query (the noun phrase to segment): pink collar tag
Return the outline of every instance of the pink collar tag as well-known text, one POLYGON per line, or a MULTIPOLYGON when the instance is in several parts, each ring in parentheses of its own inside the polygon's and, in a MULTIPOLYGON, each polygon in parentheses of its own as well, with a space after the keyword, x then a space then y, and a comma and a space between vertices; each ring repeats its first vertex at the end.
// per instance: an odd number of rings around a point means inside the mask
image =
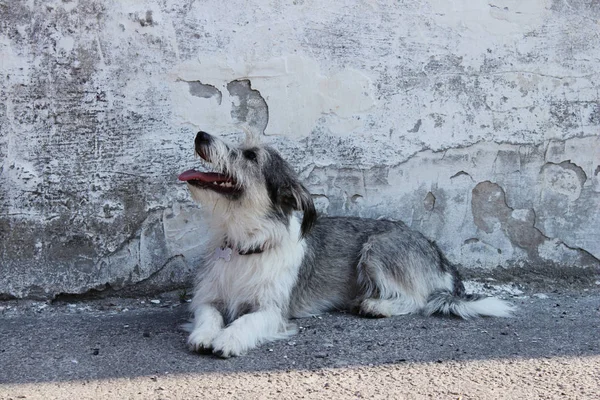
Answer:
POLYGON ((214 257, 215 261, 222 258, 223 259, 227 262, 231 261, 232 249, 229 247, 222 248, 218 247, 215 250, 214 257))

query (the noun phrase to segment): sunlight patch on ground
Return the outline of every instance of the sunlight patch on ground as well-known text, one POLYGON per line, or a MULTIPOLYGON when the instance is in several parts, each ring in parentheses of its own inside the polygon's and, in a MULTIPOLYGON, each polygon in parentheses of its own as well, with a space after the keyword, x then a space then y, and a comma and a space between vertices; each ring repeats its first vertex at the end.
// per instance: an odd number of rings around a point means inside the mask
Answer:
POLYGON ((594 398, 600 391, 600 355, 584 357, 573 357, 435 362, 431 363, 407 363, 312 370, 282 370, 257 372, 164 375, 113 379, 0 385, 0 399, 24 398, 31 399, 174 399, 215 399, 238 398, 284 399, 293 398, 319 399, 326 398, 382 398, 413 399, 428 398, 445 399, 477 399, 594 398))

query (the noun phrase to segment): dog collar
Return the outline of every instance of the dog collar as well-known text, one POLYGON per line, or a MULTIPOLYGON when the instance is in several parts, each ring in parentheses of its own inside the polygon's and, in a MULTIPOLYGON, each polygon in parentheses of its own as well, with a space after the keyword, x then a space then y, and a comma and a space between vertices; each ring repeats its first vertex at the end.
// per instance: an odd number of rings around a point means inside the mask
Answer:
MULTIPOLYGON (((215 259, 223 258, 226 262, 231 260, 231 256, 235 248, 229 244, 228 240, 225 240, 223 246, 215 248, 215 259)), ((240 255, 245 255, 258 254, 264 252, 264 245, 262 246, 257 246, 253 248, 247 250, 235 249, 236 253, 240 255)))
POLYGON ((246 255, 257 254, 261 253, 264 251, 261 245, 256 247, 245 251, 242 251, 238 250, 238 254, 242 255, 246 255))

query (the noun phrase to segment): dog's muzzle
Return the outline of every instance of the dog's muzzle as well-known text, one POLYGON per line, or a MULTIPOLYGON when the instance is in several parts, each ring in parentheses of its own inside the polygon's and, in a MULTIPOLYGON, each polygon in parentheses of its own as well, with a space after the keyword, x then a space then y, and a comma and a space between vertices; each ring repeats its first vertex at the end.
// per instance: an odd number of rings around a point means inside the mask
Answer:
POLYGON ((209 152, 208 153, 207 148, 211 145, 213 141, 213 137, 209 134, 203 131, 199 131, 196 136, 195 141, 195 152, 203 159, 208 162, 212 162, 211 161, 208 156, 209 152))
MULTIPOLYGON (((239 195, 241 191, 233 177, 226 173, 212 172, 202 172, 192 169, 179 174, 178 179, 187 183, 197 188, 211 190, 221 194, 232 195, 239 195)), ((195 140, 195 151, 202 159, 210 163, 211 162, 208 149, 212 145, 214 140, 212 136, 205 132, 201 131, 197 133, 195 140)))

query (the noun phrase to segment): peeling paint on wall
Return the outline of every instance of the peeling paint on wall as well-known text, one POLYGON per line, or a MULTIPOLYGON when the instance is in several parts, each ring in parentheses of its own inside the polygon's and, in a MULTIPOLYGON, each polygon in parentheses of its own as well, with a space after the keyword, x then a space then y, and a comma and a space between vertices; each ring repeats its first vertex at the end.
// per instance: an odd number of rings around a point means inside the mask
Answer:
MULTIPOLYGON (((342 135, 350 129, 365 125, 355 118, 374 107, 371 82, 367 75, 356 70, 342 69, 328 76, 322 75, 318 62, 310 57, 296 55, 272 58, 266 61, 248 63, 237 60, 226 59, 213 55, 207 57, 200 56, 199 62, 187 61, 176 68, 176 76, 185 81, 194 80, 209 82, 216 87, 226 87, 231 97, 238 100, 232 101, 231 119, 214 122, 219 127, 228 123, 230 127, 243 126, 249 122, 244 118, 239 118, 237 108, 239 103, 246 95, 239 97, 239 91, 243 83, 251 85, 254 95, 258 95, 266 103, 260 107, 268 108, 269 123, 258 131, 267 135, 281 135, 300 138, 311 134, 318 120, 324 115, 332 115, 331 130, 342 135)), ((211 125, 212 121, 202 120, 191 111, 188 115, 190 123, 196 125, 211 125)), ((260 102, 257 96, 254 101, 260 102)))
POLYGON ((0 296, 49 298, 60 294, 112 289, 150 291, 188 285, 206 234, 198 210, 176 176, 181 171, 197 165, 191 143, 198 128, 238 141, 248 129, 281 151, 302 175, 320 213, 401 219, 438 242, 451 260, 467 268, 540 267, 549 275, 564 268, 598 268, 600 264, 600 106, 598 26, 600 8, 590 1, 502 0, 491 2, 455 1, 452 7, 440 0, 395 3, 341 1, 327 5, 308 0, 275 6, 268 2, 178 2, 174 1, 104 2, 97 0, 50 0, 41 5, 19 0, 0 5, 0 254, 0 296))
POLYGON ((264 134, 266 128, 268 124, 269 116, 268 106, 265 100, 261 95, 259 91, 252 89, 250 80, 235 80, 227 84, 227 90, 234 101, 232 102, 231 117, 234 122, 240 124, 250 127, 258 134, 264 134))
POLYGON ((189 87, 190 94, 197 97, 204 98, 216 98, 218 105, 220 105, 222 100, 222 94, 220 90, 211 85, 205 84, 199 81, 191 81, 187 82, 189 87))

